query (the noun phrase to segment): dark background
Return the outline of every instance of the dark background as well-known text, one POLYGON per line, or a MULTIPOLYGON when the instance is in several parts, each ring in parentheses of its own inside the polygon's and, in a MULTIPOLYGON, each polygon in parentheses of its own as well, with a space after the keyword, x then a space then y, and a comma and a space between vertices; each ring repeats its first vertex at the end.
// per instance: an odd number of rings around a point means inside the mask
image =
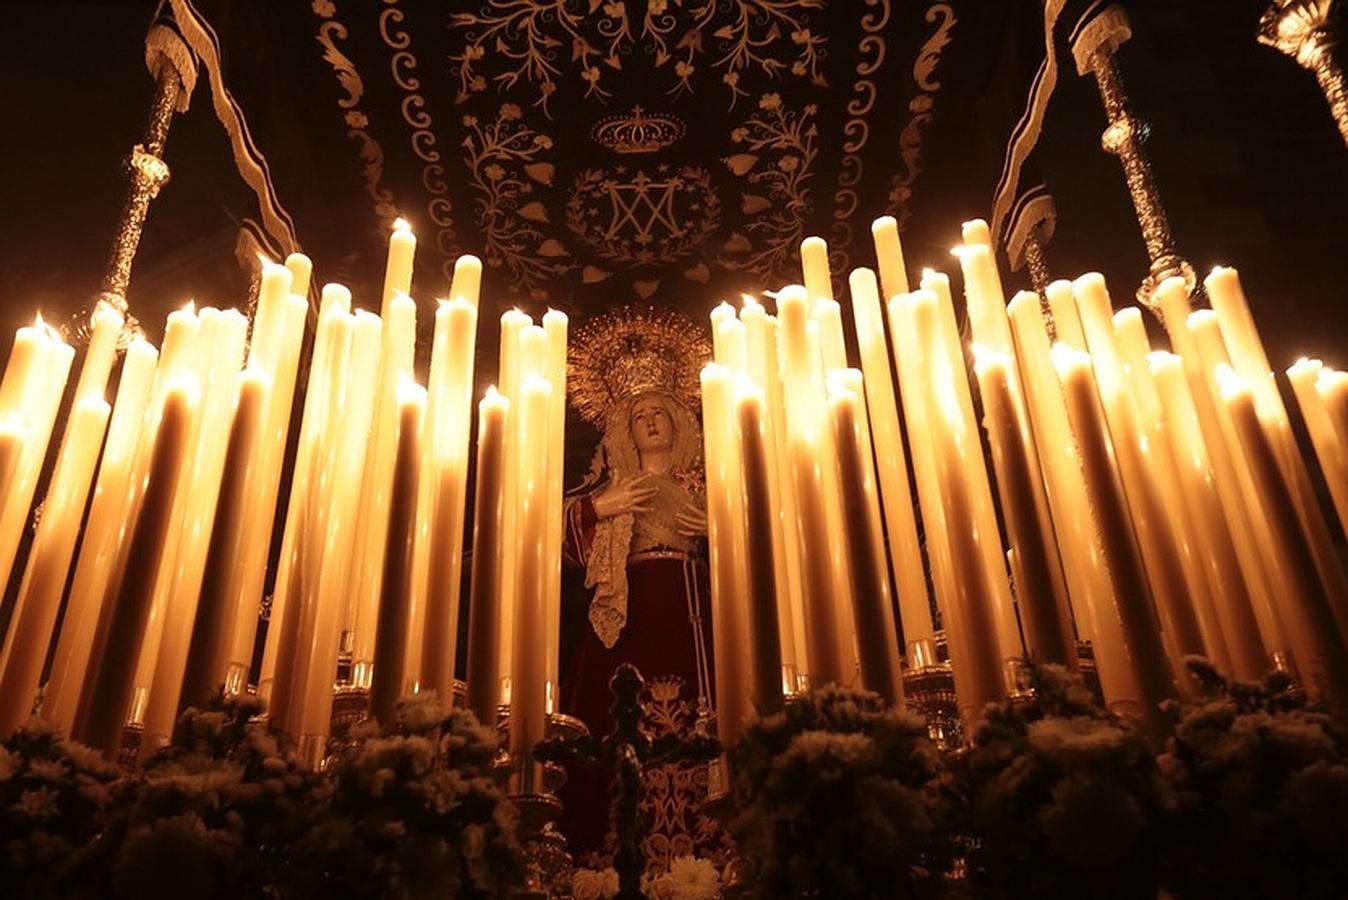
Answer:
MULTIPOLYGON (((1148 150, 1180 248, 1202 274, 1217 262, 1240 267, 1274 364, 1285 366, 1300 354, 1317 354, 1330 363, 1348 364, 1348 318, 1341 309, 1348 157, 1312 77, 1278 52, 1255 43, 1254 32, 1265 3, 1252 0, 1129 3, 1135 35, 1119 57, 1134 108, 1155 125, 1148 150)), ((143 37, 155 4, 147 0, 12 2, 0 4, 0 315, 0 334, 8 335, 37 309, 62 317, 86 306, 101 274, 125 184, 121 161, 141 135, 152 86, 144 64, 143 37)), ((235 221, 226 201, 237 180, 223 132, 213 116, 204 84, 199 84, 190 111, 174 120, 165 154, 174 178, 151 208, 133 278, 132 306, 156 340, 164 313, 190 297, 223 305, 238 304, 247 283, 234 258, 235 221)), ((1146 270, 1146 258, 1118 163, 1098 146, 1104 117, 1092 79, 1078 77, 1066 57, 1041 142, 1042 159, 1060 216, 1048 257, 1055 275, 1072 276, 1090 268, 1104 271, 1119 302, 1129 297, 1146 270)), ((914 228, 956 239, 958 220, 987 213, 985 208, 950 208, 941 223, 915 218, 914 228)), ((909 246, 910 264, 954 268, 934 240, 909 246)), ((364 233, 352 230, 353 253, 378 254, 364 233)), ((295 146, 277 152, 297 155, 321 153, 323 148, 295 146)), ((1027 286, 1021 273, 1008 276, 1015 287, 1027 286)), ((288 204, 302 205, 306 198, 282 196, 288 204)), ((249 51, 285 53, 284 46, 249 51)))

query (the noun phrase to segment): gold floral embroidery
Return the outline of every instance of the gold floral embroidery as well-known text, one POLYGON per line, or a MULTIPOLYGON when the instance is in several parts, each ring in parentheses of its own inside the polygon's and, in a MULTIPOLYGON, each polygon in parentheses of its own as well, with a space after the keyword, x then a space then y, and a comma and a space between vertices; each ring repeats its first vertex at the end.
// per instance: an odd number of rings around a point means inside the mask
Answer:
POLYGON ((811 171, 817 156, 816 104, 808 104, 798 113, 785 107, 778 93, 764 93, 759 100, 757 112, 731 131, 731 140, 746 149, 722 160, 732 174, 743 178, 752 189, 742 195, 741 210, 751 217, 745 229, 760 239, 756 247, 742 236, 732 236, 721 262, 729 268, 749 271, 766 282, 791 280, 794 254, 805 235, 805 222, 812 210, 811 171), (747 255, 734 255, 737 250, 747 251, 747 255))
MULTIPOLYGON (((641 845, 646 858, 648 875, 657 875, 668 871, 671 861, 682 856, 714 857, 725 850, 727 840, 716 823, 700 814, 708 793, 708 773, 706 764, 654 766, 645 772, 643 810, 647 817, 647 832, 641 845)), ((652 740, 666 734, 690 735, 697 725, 695 705, 683 697, 684 683, 678 676, 669 676, 648 681, 645 692, 647 714, 643 722, 643 732, 652 740)))
POLYGON ((550 117, 548 103, 564 70, 576 70, 587 85, 584 96, 605 99, 612 95, 601 86, 604 70, 621 70, 620 54, 629 51, 632 37, 624 2, 589 0, 587 11, 568 10, 568 0, 489 0, 479 11, 454 14, 453 23, 466 31, 467 45, 462 53, 451 55, 452 69, 461 83, 455 99, 459 104, 487 88, 487 76, 478 71, 477 64, 491 52, 506 62, 504 69, 491 77, 500 91, 508 91, 523 80, 536 86, 538 94, 534 104, 550 117), (598 46, 581 30, 582 22, 598 13, 599 20, 594 31, 598 46), (566 47, 563 37, 570 40, 569 58, 562 48, 566 47))
POLYGON ((493 121, 485 125, 474 115, 465 115, 462 121, 469 134, 463 139, 464 159, 470 173, 470 185, 477 195, 475 206, 483 237, 486 265, 506 269, 511 287, 520 289, 533 299, 543 299, 547 296, 541 285, 549 278, 572 270, 575 264, 566 249, 537 226, 549 222, 547 209, 541 201, 532 199, 536 184, 551 186, 556 167, 539 156, 554 146, 551 138, 522 123, 522 111, 516 103, 501 104, 493 121))

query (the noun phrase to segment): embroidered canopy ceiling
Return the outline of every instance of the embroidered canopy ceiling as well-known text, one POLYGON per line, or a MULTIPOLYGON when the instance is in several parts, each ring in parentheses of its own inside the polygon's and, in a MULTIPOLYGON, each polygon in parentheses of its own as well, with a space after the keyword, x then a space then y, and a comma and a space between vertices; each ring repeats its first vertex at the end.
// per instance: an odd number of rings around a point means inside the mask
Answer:
POLYGON ((260 249, 276 255, 300 246, 315 258, 322 280, 345 280, 368 298, 381 273, 382 240, 399 215, 412 223, 421 242, 415 294, 425 301, 446 289, 454 256, 467 251, 484 257, 492 302, 537 311, 547 305, 582 314, 637 300, 704 310, 716 301, 798 280, 798 243, 812 233, 829 240, 835 274, 872 261, 867 225, 886 212, 903 221, 913 262, 943 264, 961 219, 990 215, 1000 183, 1007 211, 1027 183, 1025 152, 1002 157, 1012 135, 1036 129, 1055 71, 1044 78, 1045 36, 1041 3, 898 0, 470 0, 437 4, 395 0, 318 0, 281 4, 171 0, 163 5, 204 66, 194 102, 210 102, 230 136, 234 160, 257 205, 243 213, 260 249))

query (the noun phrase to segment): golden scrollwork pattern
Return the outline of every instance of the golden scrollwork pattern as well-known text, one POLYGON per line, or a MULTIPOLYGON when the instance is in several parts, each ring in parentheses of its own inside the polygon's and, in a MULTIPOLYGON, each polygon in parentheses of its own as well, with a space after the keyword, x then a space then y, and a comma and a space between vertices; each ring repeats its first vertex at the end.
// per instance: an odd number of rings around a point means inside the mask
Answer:
POLYGON ((848 118, 843 127, 843 155, 836 178, 837 188, 833 196, 834 208, 830 234, 830 264, 833 272, 845 273, 851 268, 849 247, 853 238, 852 220, 858 208, 859 196, 856 189, 864 174, 862 152, 870 138, 869 117, 875 105, 878 91, 873 76, 885 61, 887 46, 883 33, 891 18, 891 0, 864 0, 870 10, 859 19, 862 32, 857 45, 859 60, 856 65, 851 97, 846 106, 848 118))
POLYGON ((951 40, 950 34, 957 21, 953 7, 948 2, 932 2, 924 15, 925 21, 936 25, 936 29, 920 49, 913 68, 913 79, 920 91, 909 103, 910 116, 899 135, 899 146, 903 169, 892 178, 889 196, 889 211, 897 217, 902 226, 911 214, 907 206, 912 194, 912 186, 921 172, 922 133, 934 117, 935 98, 942 85, 935 78, 942 52, 951 40))
POLYGON ((314 0, 311 6, 320 21, 316 39, 324 49, 322 58, 332 69, 339 85, 345 95, 337 101, 349 137, 357 142, 365 191, 373 203, 374 212, 383 230, 391 230, 398 214, 392 191, 382 185, 385 165, 383 147, 369 132, 370 120, 361 105, 365 91, 364 82, 353 61, 337 45, 349 38, 349 29, 336 18, 337 10, 334 0, 314 0))
POLYGON ((546 299, 545 282, 572 270, 576 264, 564 246, 541 228, 551 220, 546 205, 535 197, 536 186, 552 186, 556 166, 544 157, 553 146, 553 139, 524 123, 522 109, 515 103, 502 103, 492 120, 484 123, 475 115, 464 115, 461 121, 467 132, 462 144, 484 246, 486 266, 506 270, 509 285, 535 300, 546 299))
POLYGON ((414 74, 419 61, 411 49, 411 36, 404 26, 405 15, 398 7, 400 0, 383 0, 385 7, 378 16, 379 34, 386 47, 393 51, 390 58, 390 73, 402 95, 400 110, 404 122, 412 130, 409 139, 412 151, 422 161, 421 184, 427 195, 426 213, 436 227, 436 246, 442 257, 441 270, 446 279, 452 278, 454 261, 459 254, 454 227, 452 204, 431 115, 427 109, 419 78, 414 74))

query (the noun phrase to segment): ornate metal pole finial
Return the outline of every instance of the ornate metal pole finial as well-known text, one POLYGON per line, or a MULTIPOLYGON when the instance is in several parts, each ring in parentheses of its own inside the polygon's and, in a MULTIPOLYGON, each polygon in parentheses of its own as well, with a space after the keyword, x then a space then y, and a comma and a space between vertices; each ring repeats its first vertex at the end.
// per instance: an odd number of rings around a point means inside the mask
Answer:
MULTIPOLYGON (((170 171, 162 156, 174 112, 185 110, 196 78, 195 59, 174 28, 161 22, 152 26, 146 40, 146 62, 156 82, 143 141, 133 147, 126 163, 131 178, 122 208, 105 272, 93 306, 106 303, 123 313, 125 321, 121 342, 123 346, 141 332, 138 321, 129 312, 126 297, 133 262, 139 243, 149 205, 170 178, 170 171)), ((78 315, 66 328, 72 339, 83 341, 88 339, 89 316, 87 312, 78 315)))
POLYGON ((1261 19, 1256 37, 1260 43, 1273 47, 1290 56, 1314 74, 1324 94, 1344 141, 1348 144, 1348 83, 1345 79, 1343 58, 1344 48, 1345 4, 1338 0, 1275 0, 1261 19))
POLYGON ((1149 274, 1137 291, 1138 302, 1159 315, 1159 308, 1152 298, 1156 289, 1167 277, 1182 277, 1191 294, 1197 282, 1193 267, 1178 252, 1143 146, 1149 131, 1149 124, 1131 112, 1114 54, 1132 35, 1127 13, 1121 6, 1111 5, 1094 17, 1076 36, 1072 50, 1079 75, 1091 74, 1095 77, 1109 123, 1102 136, 1102 147, 1120 159, 1151 263, 1149 274))

